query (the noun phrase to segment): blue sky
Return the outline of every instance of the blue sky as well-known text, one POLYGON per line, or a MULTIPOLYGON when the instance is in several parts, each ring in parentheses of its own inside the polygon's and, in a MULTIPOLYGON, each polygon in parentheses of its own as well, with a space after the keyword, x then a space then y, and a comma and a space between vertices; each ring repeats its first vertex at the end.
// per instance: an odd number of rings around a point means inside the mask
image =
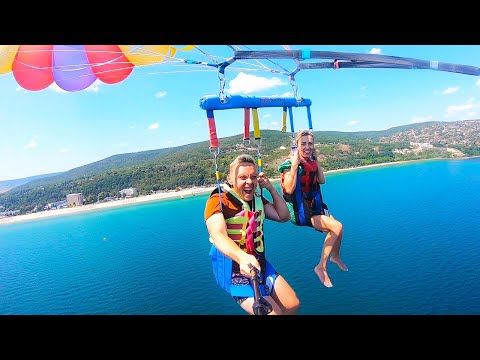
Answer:
MULTIPOLYGON (((16 179, 42 174, 65 171, 103 159, 112 155, 184 145, 209 140, 206 112, 198 106, 201 96, 219 94, 219 77, 216 68, 168 61, 158 64, 134 68, 130 76, 120 83, 108 85, 97 81, 87 89, 75 92, 64 92, 55 84, 43 90, 29 91, 19 86, 11 72, 0 74, 0 181, 16 179)), ((314 130, 358 131, 387 129, 391 127, 425 121, 451 121, 479 118, 480 98, 480 79, 475 76, 430 70, 378 69, 317 69, 300 71, 295 77, 299 96, 310 99, 312 103, 311 110, 314 130)), ((372 53, 475 66, 480 66, 480 45, 375 45, 286 45, 293 50, 299 49, 359 53, 372 53)), ((293 89, 287 75, 261 70, 257 61, 235 61, 225 71, 225 94, 242 94, 254 96, 292 96, 293 89)), ((233 50, 225 45, 196 45, 200 50, 178 51, 175 58, 201 61, 222 60, 233 56, 233 50)), ((215 112, 217 134, 219 138, 243 133, 243 110, 235 109, 215 112)), ((259 108, 260 129, 281 129, 282 108, 259 108)), ((308 127, 305 108, 294 108, 295 130, 308 127)), ((285 49, 282 45, 257 45, 238 48, 258 50, 285 49)), ((294 60, 273 60, 289 71, 295 68, 294 60)), ((261 59, 264 68, 279 69, 275 64, 261 59)))

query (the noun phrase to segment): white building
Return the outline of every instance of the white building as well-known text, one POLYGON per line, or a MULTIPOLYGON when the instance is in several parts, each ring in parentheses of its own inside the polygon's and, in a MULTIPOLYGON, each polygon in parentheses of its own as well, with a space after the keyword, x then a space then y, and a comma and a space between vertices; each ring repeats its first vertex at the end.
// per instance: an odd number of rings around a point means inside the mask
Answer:
POLYGON ((63 208, 68 206, 68 205, 66 200, 61 200, 63 201, 59 201, 47 204, 44 208, 44 210, 57 209, 63 208))
POLYGON ((124 189, 120 191, 119 192, 121 196, 123 196, 127 197, 136 196, 138 194, 138 190, 135 188, 126 188, 128 189, 124 189))

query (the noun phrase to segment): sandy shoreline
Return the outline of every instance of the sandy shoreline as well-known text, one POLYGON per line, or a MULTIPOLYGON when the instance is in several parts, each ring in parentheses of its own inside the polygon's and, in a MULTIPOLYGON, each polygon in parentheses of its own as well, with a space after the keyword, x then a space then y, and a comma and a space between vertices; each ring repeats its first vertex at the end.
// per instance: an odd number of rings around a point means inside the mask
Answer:
POLYGON ((154 201, 158 201, 178 198, 179 200, 189 197, 210 192, 216 187, 196 187, 177 191, 168 191, 155 194, 135 197, 101 203, 91 204, 69 208, 64 208, 38 212, 24 215, 20 215, 3 218, 0 218, 0 225, 5 224, 9 224, 18 222, 38 219, 77 213, 111 208, 121 206, 131 205, 154 201))
MULTIPOLYGON (((180 200, 185 198, 210 192, 216 187, 211 185, 210 187, 198 187, 180 190, 178 191, 170 191, 149 195, 102 203, 92 204, 75 207, 44 211, 23 215, 11 216, 13 217, 0 218, 0 225, 5 224, 17 223, 18 222, 65 215, 110 208, 121 206, 137 204, 153 201, 157 201, 177 198, 180 200)), ((403 161, 369 165, 365 166, 334 170, 325 172, 326 175, 331 174, 359 170, 368 168, 377 167, 397 165, 414 162, 418 162, 436 160, 447 160, 445 159, 425 159, 421 160, 403 161)), ((271 179, 272 182, 276 182, 280 181, 280 177, 275 179, 271 179)), ((456 158, 459 159, 466 159, 464 158, 456 158)))

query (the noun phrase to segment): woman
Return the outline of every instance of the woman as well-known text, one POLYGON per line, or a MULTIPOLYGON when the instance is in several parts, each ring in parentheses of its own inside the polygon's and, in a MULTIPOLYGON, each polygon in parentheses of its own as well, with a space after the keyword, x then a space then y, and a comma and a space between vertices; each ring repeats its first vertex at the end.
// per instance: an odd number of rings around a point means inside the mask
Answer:
POLYGON ((254 158, 249 155, 239 155, 230 165, 230 170, 227 176, 227 184, 222 185, 220 194, 217 188, 213 191, 206 204, 205 213, 205 220, 212 244, 210 254, 217 283, 232 296, 243 309, 250 314, 254 314, 255 296, 254 288, 251 280, 255 277, 255 269, 259 272, 262 283, 261 288, 263 299, 267 301, 265 313, 272 315, 292 315, 297 313, 300 303, 294 291, 284 278, 276 272, 265 256, 265 251, 263 221, 267 219, 279 222, 287 222, 290 218, 289 211, 284 200, 263 172, 259 174, 254 158), (273 203, 256 193, 257 186, 270 191, 273 203))
POLYGON ((343 225, 328 212, 328 208, 322 199, 320 185, 325 183, 325 178, 322 167, 318 166, 313 134, 310 130, 302 130, 297 135, 295 140, 296 146, 287 160, 279 166, 279 170, 282 174, 281 179, 281 185, 283 194, 291 214, 291 221, 295 224, 301 226, 310 226, 321 232, 327 232, 325 239, 319 263, 315 266, 314 270, 322 283, 327 287, 333 287, 332 283, 327 272, 327 266, 328 260, 338 265, 341 270, 348 271, 347 267, 340 257, 340 250, 343 234, 343 225))

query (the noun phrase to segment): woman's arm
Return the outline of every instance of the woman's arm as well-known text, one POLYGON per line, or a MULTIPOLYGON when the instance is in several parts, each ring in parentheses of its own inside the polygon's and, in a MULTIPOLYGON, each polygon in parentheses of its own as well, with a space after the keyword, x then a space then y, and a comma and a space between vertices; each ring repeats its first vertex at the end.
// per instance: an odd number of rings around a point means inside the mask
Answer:
POLYGON ((263 172, 259 174, 259 186, 269 191, 272 197, 273 203, 269 203, 265 204, 264 209, 266 218, 274 221, 281 222, 285 222, 290 220, 290 213, 283 197, 276 189, 267 177, 265 177, 263 172))
POLYGON ((318 180, 319 184, 325 184, 326 181, 323 169, 318 161, 317 150, 315 149, 314 148, 313 153, 311 159, 317 161, 318 175, 318 180))
POLYGON ((292 194, 295 190, 297 180, 298 168, 298 167, 300 163, 300 156, 297 149, 290 157, 291 166, 289 170, 285 170, 283 173, 284 179, 283 185, 285 190, 288 194, 292 194))
POLYGON ((318 169, 318 178, 319 184, 325 184, 326 180, 323 170, 323 169, 317 161, 318 169))

